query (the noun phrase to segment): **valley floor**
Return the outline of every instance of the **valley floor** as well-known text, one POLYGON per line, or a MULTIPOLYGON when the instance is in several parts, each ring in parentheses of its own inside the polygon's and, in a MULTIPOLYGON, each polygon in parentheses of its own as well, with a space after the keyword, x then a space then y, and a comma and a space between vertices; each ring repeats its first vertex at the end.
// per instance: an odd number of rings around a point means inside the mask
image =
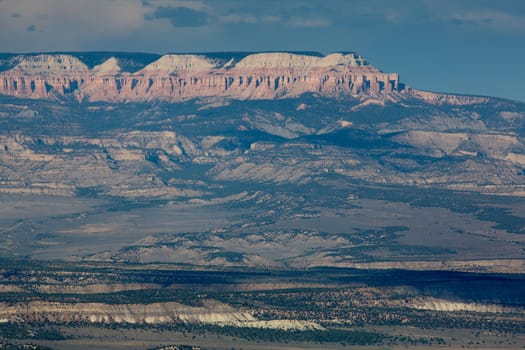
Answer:
MULTIPOLYGON (((350 345, 345 343, 293 342, 266 341, 262 340, 254 341, 211 333, 195 334, 167 330, 145 329, 139 331, 126 329, 108 329, 104 327, 96 327, 74 328, 64 327, 60 329, 73 338, 61 341, 31 341, 31 343, 50 347, 57 350, 81 349, 106 350, 133 349, 147 349, 160 348, 171 345, 186 345, 199 347, 203 350, 230 350, 234 349, 257 350, 314 350, 341 349, 372 350, 421 349, 436 348, 457 350, 470 349, 481 349, 485 350, 502 349, 523 349, 525 342, 525 334, 512 334, 493 332, 481 332, 475 329, 445 329, 431 330, 400 326, 396 327, 375 327, 367 330, 396 335, 402 334, 415 339, 430 336, 445 339, 446 344, 420 344, 414 345, 407 343, 380 345, 350 345)), ((25 341, 18 341, 14 343, 21 344, 25 341)))

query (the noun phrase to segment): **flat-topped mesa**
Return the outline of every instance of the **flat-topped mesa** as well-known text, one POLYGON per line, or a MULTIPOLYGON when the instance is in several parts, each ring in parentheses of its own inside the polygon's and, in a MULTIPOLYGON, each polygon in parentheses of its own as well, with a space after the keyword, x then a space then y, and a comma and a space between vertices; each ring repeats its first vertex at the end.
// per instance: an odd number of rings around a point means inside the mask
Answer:
POLYGON ((42 54, 40 55, 21 56, 18 60, 18 64, 11 69, 0 74, 2 84, 0 88, 0 94, 8 95, 25 98, 31 98, 40 99, 47 98, 53 95, 66 95, 71 94, 78 90, 81 80, 85 77, 92 73, 88 66, 77 58, 70 55, 60 54, 42 54))
POLYGON ((88 66, 78 59, 70 55, 58 54, 43 54, 40 55, 24 57, 13 69, 14 71, 30 75, 72 75, 82 73, 87 73, 89 70, 88 66))
POLYGON ((260 53, 258 54, 253 54, 248 56, 235 65, 236 68, 247 68, 251 69, 264 68, 283 68, 306 69, 334 66, 340 66, 355 67, 368 65, 368 63, 360 56, 356 54, 346 54, 336 53, 321 57, 288 53, 260 53))
POLYGON ((138 72, 140 74, 150 74, 163 75, 165 76, 175 74, 179 72, 183 72, 187 73, 190 72, 194 73, 199 72, 209 72, 216 68, 216 65, 210 60, 203 56, 195 55, 178 55, 171 54, 163 56, 158 60, 148 65, 138 72))
POLYGON ((223 97, 237 99, 269 99, 293 97, 306 93, 313 93, 325 96, 337 97, 347 95, 370 95, 393 94, 402 91, 404 87, 396 73, 384 73, 367 63, 360 55, 353 53, 334 53, 326 56, 280 52, 250 54, 239 57, 222 55, 220 59, 210 55, 188 54, 170 54, 162 56, 153 62, 145 63, 134 72, 126 72, 118 57, 109 56, 90 67, 75 55, 59 54, 21 55, 15 67, 0 73, 0 94, 29 98, 43 99, 48 97, 73 95, 79 100, 119 102, 160 100, 173 102, 203 97, 223 97))
POLYGON ((368 66, 368 62, 365 61, 364 58, 357 54, 354 53, 350 54, 334 53, 329 55, 322 58, 319 63, 320 66, 349 66, 353 67, 358 66, 368 66))
POLYGON ((242 69, 257 69, 266 68, 270 69, 281 68, 306 69, 316 65, 314 64, 319 61, 319 58, 314 56, 302 55, 287 53, 260 53, 247 56, 235 65, 235 68, 242 69))

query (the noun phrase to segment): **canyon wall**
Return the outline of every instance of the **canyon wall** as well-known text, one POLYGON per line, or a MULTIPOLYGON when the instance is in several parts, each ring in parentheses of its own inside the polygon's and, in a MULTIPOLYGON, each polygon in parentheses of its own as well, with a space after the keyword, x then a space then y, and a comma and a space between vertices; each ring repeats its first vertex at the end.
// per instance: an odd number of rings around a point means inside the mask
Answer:
POLYGON ((39 99, 61 96, 72 96, 78 100, 120 102, 160 100, 174 102, 203 97, 224 97, 238 99, 269 99, 298 96, 304 93, 315 93, 323 96, 360 95, 385 95, 399 92, 405 89, 396 73, 384 73, 369 64, 360 56, 354 53, 346 54, 336 53, 326 56, 286 53, 258 53, 247 55, 241 58, 219 59, 204 55, 165 55, 134 72, 125 71, 118 58, 111 57, 100 64, 91 67, 73 55, 61 54, 21 55, 10 60, 17 63, 0 73, 0 94, 24 98, 39 99))

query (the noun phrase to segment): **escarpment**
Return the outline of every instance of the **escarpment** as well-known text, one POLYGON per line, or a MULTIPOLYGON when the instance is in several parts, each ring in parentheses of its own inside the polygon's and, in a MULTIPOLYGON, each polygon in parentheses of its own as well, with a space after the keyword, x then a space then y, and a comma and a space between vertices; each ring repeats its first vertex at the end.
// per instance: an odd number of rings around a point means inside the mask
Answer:
POLYGON ((310 321, 296 320, 258 320, 250 312, 237 310, 230 306, 214 300, 203 301, 203 306, 190 306, 172 302, 145 304, 114 304, 92 303, 67 303, 36 301, 26 303, 6 304, 0 304, 0 324, 10 322, 48 322, 65 324, 72 323, 124 324, 171 324, 175 323, 198 324, 207 324, 225 326, 290 330, 302 330, 323 329, 319 324, 310 321))
POLYGON ((223 56, 219 58, 208 55, 180 54, 164 55, 134 71, 125 67, 125 61, 112 56, 90 67, 79 58, 69 54, 54 54, 20 55, 11 57, 0 64, 5 69, 0 74, 0 94, 24 98, 39 99, 61 96, 72 96, 78 100, 120 102, 136 102, 158 100, 173 102, 205 97, 221 97, 237 99, 268 99, 292 97, 307 93, 337 97, 347 95, 385 95, 401 93, 405 88, 396 73, 384 73, 366 62, 362 57, 354 53, 336 53, 325 56, 307 54, 281 53, 253 53, 239 57, 223 56))

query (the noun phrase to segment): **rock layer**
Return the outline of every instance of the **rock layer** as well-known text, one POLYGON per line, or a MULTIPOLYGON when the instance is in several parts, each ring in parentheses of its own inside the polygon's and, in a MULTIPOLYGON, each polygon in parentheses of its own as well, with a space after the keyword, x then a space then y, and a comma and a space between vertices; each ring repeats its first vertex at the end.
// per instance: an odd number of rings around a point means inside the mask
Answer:
POLYGON ((15 322, 38 322, 71 323, 77 322, 86 323, 98 323, 111 324, 115 323, 140 324, 162 324, 175 323, 208 324, 255 328, 263 328, 293 330, 324 329, 315 322, 296 320, 274 320, 264 321, 258 320, 249 312, 236 310, 230 306, 216 301, 209 300, 204 302, 203 306, 189 306, 173 302, 145 304, 118 304, 84 303, 71 304, 54 302, 34 301, 26 303, 8 304, 0 304, 0 323, 15 322))
POLYGON ((237 59, 233 57, 219 59, 204 55, 165 55, 135 72, 126 72, 121 67, 119 59, 111 57, 92 68, 73 55, 61 54, 45 54, 14 57, 10 60, 18 63, 12 68, 0 73, 0 94, 24 98, 41 99, 59 96, 73 96, 78 100, 101 101, 141 101, 160 100, 173 102, 204 97, 224 97, 238 99, 269 99, 298 96, 304 93, 314 93, 324 96, 359 95, 387 95, 401 92, 404 88, 397 73, 384 73, 369 64, 356 53, 336 53, 326 56, 286 53, 256 53, 237 59))

